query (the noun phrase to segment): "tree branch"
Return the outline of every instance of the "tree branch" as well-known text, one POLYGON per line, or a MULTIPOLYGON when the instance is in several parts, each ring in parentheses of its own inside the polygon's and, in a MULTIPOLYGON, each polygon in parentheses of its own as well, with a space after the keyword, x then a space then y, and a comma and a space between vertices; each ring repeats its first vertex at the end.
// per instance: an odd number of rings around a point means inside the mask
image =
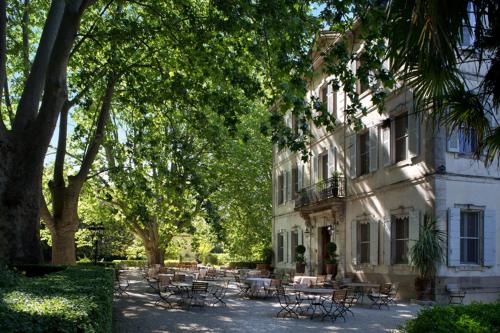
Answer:
POLYGON ((27 78, 29 74, 30 65, 29 54, 29 10, 30 0, 24 0, 22 20, 22 28, 23 56, 23 67, 24 77, 27 78))
POLYGON ((42 192, 41 197, 40 214, 40 218, 44 221, 51 232, 51 234, 54 228, 54 221, 53 217, 48 208, 48 206, 44 196, 42 192))
POLYGON ((67 131, 68 115, 71 105, 69 101, 66 101, 61 112, 60 118, 58 143, 57 147, 53 178, 54 180, 54 184, 56 188, 65 186, 64 175, 64 165, 66 153, 67 139, 67 131))
POLYGON ((65 0, 53 0, 50 8, 34 60, 19 102, 14 123, 12 127, 14 131, 21 130, 35 117, 45 84, 48 69, 52 53, 61 25, 65 10, 65 0))
POLYGON ((111 104, 117 79, 112 75, 110 75, 104 96, 103 95, 102 103, 95 131, 90 141, 89 147, 85 154, 81 167, 77 175, 72 178, 75 183, 75 185, 82 186, 89 173, 91 167, 96 157, 103 140, 106 125, 110 116, 111 104))

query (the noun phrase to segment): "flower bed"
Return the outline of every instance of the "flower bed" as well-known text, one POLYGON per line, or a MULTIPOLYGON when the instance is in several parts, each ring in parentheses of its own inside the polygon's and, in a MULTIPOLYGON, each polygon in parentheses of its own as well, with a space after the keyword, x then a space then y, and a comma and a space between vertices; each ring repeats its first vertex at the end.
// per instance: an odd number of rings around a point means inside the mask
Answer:
POLYGON ((0 332, 110 332, 112 320, 113 281, 113 270, 100 267, 84 267, 72 266, 58 272, 39 277, 29 278, 0 267, 0 332))

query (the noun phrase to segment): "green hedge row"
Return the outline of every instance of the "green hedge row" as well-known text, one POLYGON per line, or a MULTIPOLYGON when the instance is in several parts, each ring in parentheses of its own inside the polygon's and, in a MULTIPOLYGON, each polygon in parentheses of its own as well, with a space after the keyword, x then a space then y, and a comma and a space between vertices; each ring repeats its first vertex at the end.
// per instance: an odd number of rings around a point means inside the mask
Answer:
POLYGON ((113 284, 113 270, 101 267, 89 266, 71 266, 59 272, 48 274, 44 276, 29 278, 0 267, 0 332, 111 332, 112 318, 113 284))
POLYGON ((255 269, 258 263, 262 263, 260 261, 254 262, 256 261, 231 261, 233 262, 229 262, 229 268, 234 269, 240 269, 238 268, 244 269, 242 268, 251 269, 255 269))
POLYGON ((462 332, 472 332, 476 333, 485 332, 500 332, 500 302, 488 304, 484 303, 476 303, 460 306, 437 306, 420 311, 416 318, 408 321, 403 328, 403 332, 413 333, 430 332, 428 333, 462 332))
POLYGON ((114 264, 117 266, 121 265, 125 265, 129 267, 142 267, 147 265, 147 260, 113 260, 113 264, 114 264))

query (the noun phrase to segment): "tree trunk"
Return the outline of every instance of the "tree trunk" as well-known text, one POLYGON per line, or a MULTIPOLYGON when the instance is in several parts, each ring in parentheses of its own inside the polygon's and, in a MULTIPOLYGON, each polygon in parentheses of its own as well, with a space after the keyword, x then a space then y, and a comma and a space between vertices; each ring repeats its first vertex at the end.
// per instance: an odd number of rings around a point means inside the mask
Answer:
POLYGON ((19 144, 12 144, 9 139, 0 143, 0 257, 10 263, 15 264, 39 263, 41 259, 41 250, 39 236, 39 207, 41 192, 41 183, 44 154, 28 148, 29 146, 23 143, 19 144))
POLYGON ((155 244, 155 242, 147 242, 149 243, 145 245, 148 261, 148 265, 151 266, 158 264, 162 266, 164 265, 164 257, 165 249, 160 247, 159 244, 155 244))
POLYGON ((52 264, 57 265, 62 265, 75 264, 76 253, 75 252, 75 230, 71 229, 62 229, 56 231, 52 235, 52 264))

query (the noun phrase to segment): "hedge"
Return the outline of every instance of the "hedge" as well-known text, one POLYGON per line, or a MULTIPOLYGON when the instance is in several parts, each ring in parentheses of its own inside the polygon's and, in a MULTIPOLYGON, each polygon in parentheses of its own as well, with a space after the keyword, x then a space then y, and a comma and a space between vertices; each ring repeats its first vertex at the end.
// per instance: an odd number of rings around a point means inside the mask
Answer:
POLYGON ((437 306, 420 311, 416 318, 408 321, 403 328, 404 332, 412 333, 429 332, 435 333, 456 332, 500 332, 500 302, 487 304, 485 303, 475 303, 467 305, 461 305, 437 306))
POLYGON ((59 272, 48 274, 44 276, 29 278, 0 267, 0 332, 111 332, 112 318, 113 284, 113 270, 101 267, 81 266, 71 266, 59 272))
POLYGON ((113 260, 113 264, 114 264, 117 266, 121 265, 125 265, 129 267, 142 267, 147 266, 147 260, 113 260))
POLYGON ((233 262, 229 262, 229 268, 234 269, 242 268, 249 269, 255 269, 258 263, 261 263, 261 261, 231 261, 233 262))

